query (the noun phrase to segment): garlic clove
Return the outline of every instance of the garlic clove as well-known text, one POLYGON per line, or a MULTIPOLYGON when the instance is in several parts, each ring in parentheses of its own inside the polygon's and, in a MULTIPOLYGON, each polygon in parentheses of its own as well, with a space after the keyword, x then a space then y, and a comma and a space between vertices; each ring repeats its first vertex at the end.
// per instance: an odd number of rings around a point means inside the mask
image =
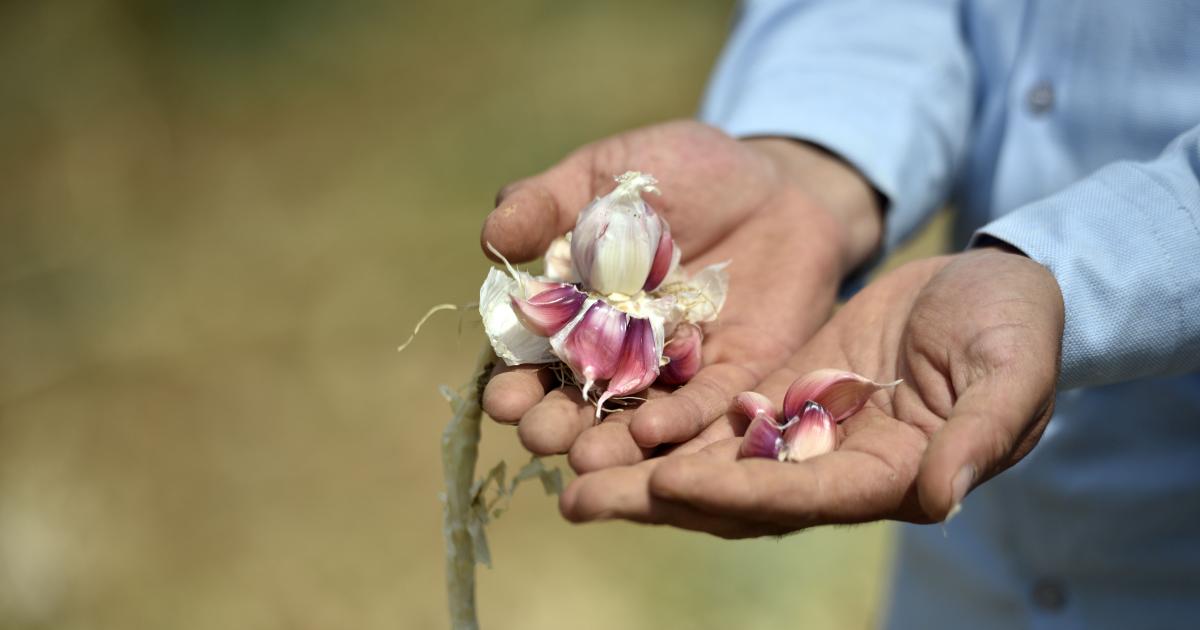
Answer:
POLYGON ((535 335, 522 325, 512 307, 511 296, 521 291, 518 281, 498 269, 491 268, 480 290, 479 310, 487 336, 496 353, 508 365, 551 363, 558 360, 553 351, 550 342, 544 337, 535 335))
POLYGON ((571 253, 571 233, 553 240, 543 258, 544 275, 549 279, 564 283, 576 283, 580 280, 574 268, 571 253))
POLYGON ((663 356, 667 358, 669 362, 660 369, 659 381, 671 385, 680 385, 689 381, 699 370, 701 366, 701 350, 703 334, 698 326, 686 322, 678 325, 671 338, 666 344, 663 350, 663 356))
POLYGON ((765 415, 778 424, 777 415, 774 407, 770 400, 765 396, 759 393, 751 391, 747 391, 741 393, 734 397, 732 408, 746 417, 752 419, 760 415, 765 415))
POLYGON ((782 461, 784 453, 784 442, 779 425, 769 416, 765 413, 758 413, 753 418, 744 435, 739 448, 738 458, 767 458, 782 461))
POLYGON ((895 386, 903 382, 899 380, 891 383, 879 383, 852 372, 832 369, 822 369, 810 373, 796 380, 789 388, 784 400, 784 417, 791 419, 804 411, 805 404, 809 401, 815 401, 824 407, 836 422, 840 422, 861 410, 873 394, 881 389, 895 386))
POLYGON ((832 415, 825 407, 813 401, 807 401, 797 419, 783 433, 783 457, 786 461, 797 462, 835 450, 837 446, 837 427, 832 415))
POLYGON ((569 286, 564 283, 553 281, 548 281, 541 278, 535 277, 523 272, 518 272, 520 275, 520 288, 513 294, 523 298, 528 298, 547 291, 565 286, 569 286))
POLYGON ((618 186, 607 195, 595 200, 581 212, 572 233, 571 254, 575 269, 585 287, 606 295, 614 294, 633 295, 642 289, 651 271, 661 238, 663 222, 641 197, 642 192, 658 192, 655 179, 647 174, 630 171, 616 178, 618 186))
POLYGON ((571 285, 561 284, 540 292, 527 299, 512 296, 512 307, 519 321, 530 331, 542 337, 551 337, 577 316, 587 296, 571 285))
POLYGON ((661 226, 661 235, 648 276, 642 288, 646 291, 651 291, 657 288, 668 275, 674 265, 678 264, 679 256, 676 255, 677 250, 666 222, 660 220, 661 226))
POLYGON ((654 327, 649 319, 631 317, 628 323, 616 369, 611 378, 605 391, 596 403, 596 418, 600 415, 603 404, 610 398, 616 396, 625 396, 642 390, 650 386, 659 375, 659 361, 661 342, 657 344, 654 327))
POLYGON ((596 300, 570 330, 563 340, 559 355, 584 383, 582 390, 584 399, 596 381, 611 378, 616 371, 629 319, 627 315, 602 300, 596 300))

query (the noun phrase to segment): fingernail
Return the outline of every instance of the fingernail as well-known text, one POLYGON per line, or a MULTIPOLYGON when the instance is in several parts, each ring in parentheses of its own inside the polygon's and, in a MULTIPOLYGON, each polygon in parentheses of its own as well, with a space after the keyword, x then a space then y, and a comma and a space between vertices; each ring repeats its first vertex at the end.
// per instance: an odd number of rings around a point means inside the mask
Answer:
POLYGON ((960 469, 953 479, 951 486, 953 504, 948 512, 944 522, 948 522, 962 510, 961 504, 963 499, 973 483, 976 473, 975 468, 973 464, 968 464, 960 469))

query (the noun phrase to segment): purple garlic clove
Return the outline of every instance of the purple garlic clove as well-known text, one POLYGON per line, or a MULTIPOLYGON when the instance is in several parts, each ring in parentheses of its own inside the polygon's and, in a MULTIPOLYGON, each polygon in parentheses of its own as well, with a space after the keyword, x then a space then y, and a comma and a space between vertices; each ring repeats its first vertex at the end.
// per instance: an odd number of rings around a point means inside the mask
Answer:
POLYGON ((660 220, 662 227, 661 234, 648 276, 642 288, 646 291, 652 291, 658 287, 668 275, 675 261, 675 245, 666 222, 660 220))
POLYGON ((703 334, 700 328, 693 324, 685 322, 677 326, 671 338, 664 347, 662 354, 670 360, 661 370, 659 381, 669 385, 680 385, 689 381, 699 370, 701 366, 701 350, 703 334))
POLYGON ((646 319, 631 317, 628 323, 616 369, 611 378, 605 391, 596 404, 596 414, 599 418, 603 404, 610 398, 616 396, 625 396, 642 390, 650 386, 659 375, 659 356, 652 323, 646 319))
POLYGON ((551 337, 575 318, 588 296, 571 285, 563 284, 540 292, 526 300, 513 296, 512 301, 513 310, 520 322, 530 331, 542 337, 551 337))
POLYGON ((566 336, 561 357, 585 383, 582 389, 584 399, 596 381, 611 378, 616 371, 629 319, 627 315, 602 300, 596 300, 582 318, 566 336))
POLYGON ((753 418, 744 435, 739 449, 738 458, 767 458, 782 461, 784 453, 784 441, 780 426, 771 418, 764 413, 760 413, 753 418))
POLYGON ((803 413, 806 403, 810 401, 817 402, 827 410, 835 422, 840 422, 861 410, 873 394, 881 389, 895 386, 902 382, 898 380, 891 383, 878 383, 852 372, 832 369, 822 369, 810 373, 798 379, 789 387, 784 400, 784 417, 790 419, 803 413))
POLYGON ((770 400, 765 396, 759 393, 751 391, 747 391, 739 394, 734 398, 732 408, 751 420, 759 415, 765 415, 778 424, 777 415, 774 407, 770 400))

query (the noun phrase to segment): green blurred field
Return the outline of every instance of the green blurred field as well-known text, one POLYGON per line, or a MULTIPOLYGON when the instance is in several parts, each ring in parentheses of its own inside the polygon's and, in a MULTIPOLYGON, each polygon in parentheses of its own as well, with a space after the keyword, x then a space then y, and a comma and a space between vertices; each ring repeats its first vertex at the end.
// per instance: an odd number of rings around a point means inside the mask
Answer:
MULTIPOLYGON (((436 318, 404 356, 394 349, 432 303, 471 301, 486 268, 477 246, 478 227, 499 185, 537 170, 585 141, 627 128, 692 113, 732 13, 728 2, 484 3, 85 1, 49 0, 0 5, 0 629, 438 628, 444 625, 437 444, 448 411, 435 387, 465 379, 481 336, 473 318, 459 337, 454 316, 436 318)), ((554 502, 528 486, 490 533, 496 569, 480 573, 480 614, 487 628, 593 628, 866 627, 878 612, 886 576, 887 527, 823 529, 780 540, 727 542, 700 535, 618 524, 573 527, 559 519, 554 502)), ((510 428, 486 426, 481 464, 525 459, 510 428)))

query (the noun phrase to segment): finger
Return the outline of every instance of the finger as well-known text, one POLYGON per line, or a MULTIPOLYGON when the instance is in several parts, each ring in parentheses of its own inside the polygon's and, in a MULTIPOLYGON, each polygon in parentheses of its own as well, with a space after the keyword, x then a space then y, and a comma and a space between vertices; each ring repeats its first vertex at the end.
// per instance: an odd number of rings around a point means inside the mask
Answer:
MULTIPOLYGON (((568 461, 577 473, 583 474, 611 467, 632 465, 653 456, 655 449, 642 447, 637 444, 629 431, 630 420, 634 415, 630 412, 624 412, 606 418, 601 424, 585 430, 572 446, 568 461)), ((704 450, 714 444, 742 435, 750 419, 728 414, 720 417, 703 430, 698 436, 669 450, 669 454, 689 454, 704 450)))
POLYGON ((663 444, 684 442, 697 436, 716 419, 726 412, 734 395, 751 387, 756 381, 754 374, 746 367, 730 363, 717 363, 703 368, 687 383, 668 397, 649 401, 636 411, 630 429, 634 439, 641 447, 652 448, 663 444))
POLYGON ((595 424, 594 409, 591 405, 583 401, 577 388, 571 387, 561 387, 551 391, 525 414, 518 426, 518 436, 523 445, 535 455, 550 455, 567 453, 579 434, 595 424))
MULTIPOLYGON (((600 424, 587 428, 578 437, 568 453, 568 462, 579 475, 609 467, 632 465, 651 456, 654 449, 639 447, 628 430, 633 414, 632 410, 624 410, 619 412, 605 416, 600 424)), ((648 400, 654 400, 669 395, 669 389, 661 386, 653 386, 641 394, 648 400)))
POLYGON ((571 447, 568 456, 568 463, 580 475, 615 466, 626 466, 638 463, 651 455, 652 449, 643 448, 637 445, 629 431, 629 425, 633 414, 629 410, 607 416, 600 424, 586 429, 580 434, 571 447))
POLYGON ((543 173, 514 183, 501 190, 496 199, 496 208, 488 215, 481 233, 481 246, 488 257, 497 260, 488 247, 489 243, 512 262, 526 262, 540 257, 554 239, 570 230, 578 213, 590 201, 592 176, 590 172, 590 161, 582 151, 571 156, 543 173))
MULTIPOLYGON (((829 523, 855 523, 890 517, 900 511, 915 471, 915 455, 910 470, 872 450, 857 450, 851 442, 852 434, 842 449, 797 463, 784 463, 766 459, 734 459, 730 457, 707 457, 704 453, 663 459, 650 478, 651 496, 688 505, 706 513, 743 519, 765 521, 794 529, 829 523)), ((882 444, 885 451, 895 450, 904 453, 920 452, 919 436, 906 434, 916 432, 909 427, 909 431, 898 430, 881 441, 878 428, 870 441, 882 444)), ((878 422, 889 421, 899 427, 906 426, 880 417, 878 422)), ((855 435, 874 430, 869 427, 860 429, 855 435)))
POLYGON ((481 397, 484 412, 495 421, 505 424, 515 424, 537 403, 543 399, 547 390, 555 381, 547 366, 529 365, 508 366, 498 361, 481 397))
MULTIPOLYGON (((697 437, 681 444, 669 452, 672 454, 690 454, 709 449, 731 439, 744 434, 750 420, 737 414, 727 414, 720 417, 703 430, 697 437)), ((735 445, 741 440, 734 440, 735 445)))
POLYGON ((929 517, 942 521, 956 510, 969 490, 1020 459, 1037 440, 1051 416, 1054 378, 1049 374, 1041 376, 1032 371, 1003 368, 970 387, 956 402, 945 425, 934 434, 920 467, 917 482, 920 504, 929 517))
MULTIPOLYGON (((626 410, 605 417, 600 424, 585 429, 572 446, 568 455, 568 462, 577 473, 582 474, 616 466, 626 466, 635 464, 652 456, 655 449, 639 446, 628 429, 634 415, 632 410, 626 410)), ((690 444, 696 451, 704 445, 717 439, 734 435, 727 421, 723 430, 716 431, 702 443, 690 444)), ((671 392, 664 387, 655 386, 643 392, 647 400, 655 400, 668 396, 671 392)), ((710 429, 718 425, 718 420, 710 429)))
POLYGON ((566 519, 578 523, 614 519, 622 519, 640 523, 667 525, 708 533, 725 538, 742 538, 783 533, 778 527, 708 514, 691 507, 657 499, 648 493, 647 484, 654 468, 666 459, 652 459, 633 466, 616 467, 580 476, 567 487, 560 498, 560 510, 566 519))

